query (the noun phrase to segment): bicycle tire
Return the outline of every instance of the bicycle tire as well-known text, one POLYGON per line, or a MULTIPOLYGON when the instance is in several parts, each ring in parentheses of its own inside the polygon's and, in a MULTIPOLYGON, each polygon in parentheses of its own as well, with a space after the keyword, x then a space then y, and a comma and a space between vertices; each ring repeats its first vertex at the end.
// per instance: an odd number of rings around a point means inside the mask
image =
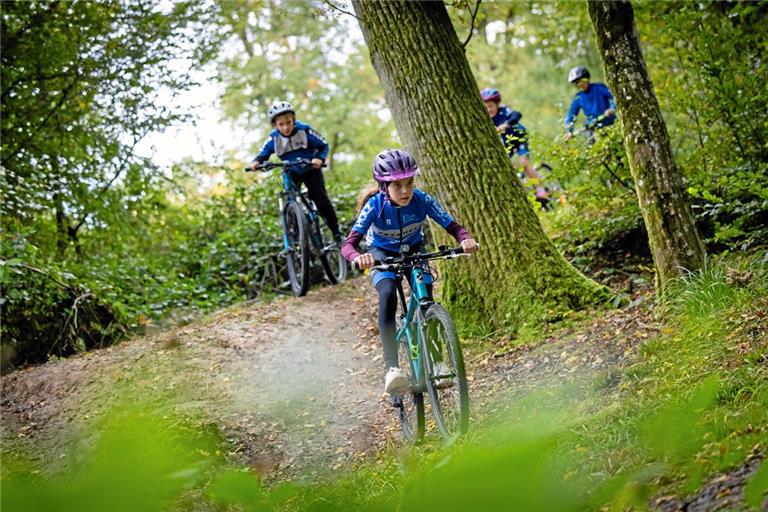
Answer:
POLYGON ((341 254, 340 248, 338 244, 334 239, 331 231, 324 219, 318 218, 314 224, 314 228, 316 241, 319 245, 316 249, 322 267, 328 281, 332 284, 336 284, 342 282, 346 279, 348 271, 348 265, 346 260, 341 254))
POLYGON ((286 254, 289 278, 293 295, 298 297, 306 294, 309 288, 310 265, 310 249, 306 218, 300 205, 295 202, 287 202, 283 211, 286 234, 290 247, 286 254))
POLYGON ((398 355, 400 367, 408 379, 409 385, 409 391, 402 396, 395 397, 393 400, 393 405, 398 408, 398 416, 404 436, 407 442, 411 444, 419 444, 423 439, 425 431, 425 412, 424 393, 416 390, 417 382, 416 377, 413 371, 408 345, 406 340, 402 340, 398 342, 398 355))
POLYGON ((421 345, 427 390, 438 429, 443 437, 449 442, 466 433, 469 425, 469 404, 468 385, 460 343, 450 314, 440 304, 430 304, 423 314, 421 345), (448 366, 449 372, 442 377, 435 375, 435 367, 440 360, 448 366))

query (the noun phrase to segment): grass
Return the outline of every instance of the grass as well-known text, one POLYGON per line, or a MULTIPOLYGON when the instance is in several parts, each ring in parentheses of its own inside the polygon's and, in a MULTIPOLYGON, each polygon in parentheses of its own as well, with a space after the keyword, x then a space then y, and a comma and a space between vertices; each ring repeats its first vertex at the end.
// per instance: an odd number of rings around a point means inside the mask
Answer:
MULTIPOLYGON (((768 429, 768 274, 764 255, 740 259, 733 256, 708 263, 706 268, 675 283, 661 312, 665 323, 659 334, 642 346, 634 365, 590 381, 564 382, 561 387, 510 398, 504 417, 475 426, 467 440, 448 448, 430 444, 410 450, 397 445, 319 483, 265 485, 249 470, 238 467, 215 455, 219 441, 181 429, 164 420, 143 417, 102 435, 91 461, 64 475, 48 478, 4 458, 2 510, 33 510, 36 503, 50 510, 76 510, 84 504, 113 505, 117 496, 119 510, 383 510, 597 510, 643 510, 651 497, 666 493, 685 494, 696 490, 710 477, 740 466, 754 450, 765 452, 768 429), (154 425, 150 434, 135 425, 154 425), (147 453, 147 460, 136 460, 136 453, 147 453), (129 490, 141 485, 144 496, 129 490)), ((745 500, 756 511, 768 486, 768 464, 763 463, 746 487, 745 500)), ((473 351, 499 349, 489 340, 478 340, 472 347, 473 351)))

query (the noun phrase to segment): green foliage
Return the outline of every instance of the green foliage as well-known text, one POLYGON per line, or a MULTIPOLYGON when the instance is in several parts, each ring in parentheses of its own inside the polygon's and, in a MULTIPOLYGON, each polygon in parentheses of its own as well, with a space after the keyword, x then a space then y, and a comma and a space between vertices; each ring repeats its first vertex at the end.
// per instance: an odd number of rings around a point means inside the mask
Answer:
POLYGON ((768 68, 765 64, 768 58, 768 19, 765 5, 745 3, 728 4, 710 3, 695 4, 671 2, 639 3, 637 11, 638 27, 646 58, 668 125, 673 146, 677 153, 677 161, 686 176, 696 215, 711 247, 716 250, 735 248, 740 250, 765 244, 768 239, 766 229, 768 217, 768 147, 765 143, 768 138, 768 68))
POLYGON ((29 242, 24 233, 19 233, 12 238, 4 240, 0 257, 0 283, 3 293, 0 303, 3 309, 3 320, 0 326, 2 358, 1 362, 3 371, 12 366, 43 361, 51 357, 58 357, 110 345, 125 335, 126 319, 122 310, 92 291, 81 279, 50 262, 44 260, 36 247, 29 242))
POLYGON ((253 151, 259 150, 271 127, 265 113, 276 99, 289 100, 296 110, 298 119, 309 123, 326 138, 330 146, 329 158, 333 166, 337 161, 354 163, 365 168, 381 149, 395 146, 394 125, 388 117, 383 94, 364 44, 350 36, 357 21, 332 9, 323 1, 281 0, 268 9, 261 9, 255 24, 252 20, 255 2, 227 2, 223 4, 224 27, 242 51, 219 62, 220 79, 225 87, 222 103, 225 116, 242 124, 244 131, 259 135, 253 139, 253 151))
POLYGON ((205 30, 215 11, 194 2, 179 2, 171 6, 158 2, 114 0, 107 2, 11 2, 3 5, 2 30, 2 162, 3 228, 12 220, 54 228, 60 238, 54 245, 61 253, 68 242, 76 242, 81 230, 111 222, 116 213, 129 206, 147 182, 157 178, 157 169, 133 153, 134 146, 148 133, 187 118, 161 95, 191 86, 188 72, 175 71, 172 61, 188 59, 192 69, 211 56, 210 46, 218 41, 205 30), (113 186, 123 180, 131 194, 115 194, 113 186))
POLYGON ((215 455, 220 440, 208 433, 197 431, 185 425, 172 424, 169 420, 135 408, 116 409, 98 428, 99 436, 95 446, 87 449, 88 457, 71 455, 68 470, 56 478, 46 477, 29 464, 25 464, 16 458, 3 457, 3 492, 0 501, 4 510, 45 510, 55 512, 91 510, 134 511, 163 511, 186 490, 202 481, 211 469, 221 464, 220 457, 215 455))
POLYGON ((588 145, 585 139, 578 138, 566 144, 558 143, 542 144, 552 169, 549 177, 556 179, 564 191, 565 205, 548 214, 540 215, 546 230, 561 250, 576 258, 589 257, 596 252, 605 252, 618 249, 642 254, 647 252, 642 220, 621 139, 621 130, 616 126, 601 130, 594 145, 588 145))

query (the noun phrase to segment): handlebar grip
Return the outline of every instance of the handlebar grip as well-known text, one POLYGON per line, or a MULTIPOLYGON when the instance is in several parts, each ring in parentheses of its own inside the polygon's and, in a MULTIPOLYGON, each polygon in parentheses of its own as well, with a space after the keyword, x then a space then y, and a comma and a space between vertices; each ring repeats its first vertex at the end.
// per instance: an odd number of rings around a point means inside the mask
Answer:
MULTIPOLYGON (((359 267, 358 262, 354 261, 353 261, 352 266, 357 270, 363 270, 359 267)), ((374 260, 374 267, 377 266, 381 265, 383 262, 379 260, 374 260)))

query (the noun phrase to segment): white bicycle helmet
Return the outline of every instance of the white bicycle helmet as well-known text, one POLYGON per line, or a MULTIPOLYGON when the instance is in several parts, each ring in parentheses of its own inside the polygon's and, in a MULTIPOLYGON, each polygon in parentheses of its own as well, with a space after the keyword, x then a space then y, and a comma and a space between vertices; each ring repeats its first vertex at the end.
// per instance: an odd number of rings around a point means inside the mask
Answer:
POLYGON ((272 123, 277 116, 286 113, 291 113, 296 114, 291 104, 285 101, 277 100, 268 110, 268 117, 272 123))
POLYGON ((586 67, 580 66, 576 66, 570 70, 568 77, 569 82, 573 83, 583 78, 590 79, 590 74, 586 67))

